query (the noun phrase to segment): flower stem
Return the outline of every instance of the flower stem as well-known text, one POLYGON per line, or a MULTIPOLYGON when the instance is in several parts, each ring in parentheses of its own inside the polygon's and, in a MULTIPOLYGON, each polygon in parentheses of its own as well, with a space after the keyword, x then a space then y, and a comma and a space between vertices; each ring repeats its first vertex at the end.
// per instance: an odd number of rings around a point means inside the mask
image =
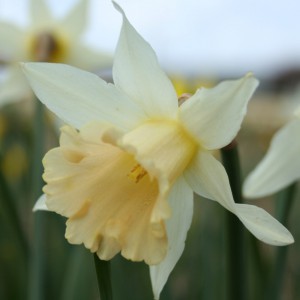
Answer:
MULTIPOLYGON (((226 212, 227 225, 228 261, 229 270, 228 283, 228 299, 235 300, 241 300, 246 299, 247 295, 246 278, 245 262, 248 260, 244 259, 246 255, 245 250, 244 231, 237 217, 229 212, 226 212)), ((224 166, 228 175, 233 196, 236 203, 242 203, 241 181, 240 166, 237 143, 235 140, 227 146, 221 149, 221 153, 224 166)))
MULTIPOLYGON (((284 280, 286 263, 287 259, 288 249, 290 249, 286 246, 282 247, 279 247, 276 249, 275 262, 269 285, 267 299, 274 300, 281 299, 281 292, 284 280)), ((296 184, 292 184, 278 194, 277 203, 277 218, 282 224, 286 226, 288 221, 289 213, 290 213, 296 191, 296 184)))
MULTIPOLYGON (((43 291, 44 281, 44 236, 44 217, 41 212, 33 213, 33 241, 31 259, 30 280, 29 299, 34 300, 40 300, 44 299, 43 291)), ((43 183, 42 178, 42 159, 44 152, 44 124, 44 111, 43 104, 36 99, 36 106, 35 117, 33 126, 34 136, 32 175, 32 200, 31 207, 42 193, 42 187, 43 183)))
POLYGON ((99 288, 100 296, 101 300, 112 300, 113 298, 112 293, 112 289, 110 271, 110 261, 108 261, 100 260, 98 256, 94 253, 94 259, 97 276, 98 288, 99 288))

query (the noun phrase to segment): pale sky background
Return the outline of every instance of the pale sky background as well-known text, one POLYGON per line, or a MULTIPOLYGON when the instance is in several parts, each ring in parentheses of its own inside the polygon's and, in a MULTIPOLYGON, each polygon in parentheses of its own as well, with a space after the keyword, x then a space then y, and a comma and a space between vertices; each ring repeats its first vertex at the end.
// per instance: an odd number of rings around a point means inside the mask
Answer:
MULTIPOLYGON (((206 75, 210 76, 231 74, 240 75, 252 70, 257 76, 268 76, 281 69, 290 66, 300 66, 300 0, 173 0, 119 0, 118 2, 123 8, 132 24, 152 46, 157 54, 160 62, 164 69, 170 72, 206 75)), ((104 49, 113 52, 117 41, 121 24, 121 16, 113 7, 110 0, 91 0, 89 30, 85 38, 91 44, 100 49, 104 49)), ((13 20, 21 24, 26 24, 27 0, 0 0, 0 19, 5 20, 13 20)), ((74 0, 49 0, 48 2, 58 16, 62 16, 74 0)))

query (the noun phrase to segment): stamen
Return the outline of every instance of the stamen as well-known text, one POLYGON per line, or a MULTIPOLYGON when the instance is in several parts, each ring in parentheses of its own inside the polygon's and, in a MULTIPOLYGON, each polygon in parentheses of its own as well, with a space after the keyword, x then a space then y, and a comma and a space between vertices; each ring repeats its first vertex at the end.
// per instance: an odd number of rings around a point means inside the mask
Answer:
POLYGON ((130 172, 127 176, 136 183, 138 183, 147 173, 147 172, 139 163, 132 168, 130 172))
POLYGON ((65 53, 66 48, 62 39, 55 35, 50 32, 43 32, 32 37, 29 46, 29 50, 32 57, 35 61, 56 62, 62 61, 65 53))

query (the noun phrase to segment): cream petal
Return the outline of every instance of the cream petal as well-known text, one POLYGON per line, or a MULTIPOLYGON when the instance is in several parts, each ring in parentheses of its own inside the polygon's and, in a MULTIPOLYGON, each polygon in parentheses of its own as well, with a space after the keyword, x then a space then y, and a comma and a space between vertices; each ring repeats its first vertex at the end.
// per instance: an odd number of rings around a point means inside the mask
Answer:
POLYGON ((217 201, 223 206, 230 211, 234 212, 234 203, 227 174, 222 164, 217 160, 208 152, 200 150, 197 155, 186 170, 184 175, 188 183, 194 191, 201 196, 213 200, 217 201))
MULTIPOLYGON (((165 197, 169 192, 170 188, 179 177, 190 162, 196 151, 197 145, 184 130, 179 123, 171 120, 159 121, 153 121, 145 122, 141 125, 127 133, 116 135, 115 139, 115 143, 125 151, 133 154, 142 167, 147 170, 151 177, 158 179, 160 191, 162 196, 161 201, 157 201, 156 206, 163 206, 155 211, 160 213, 167 210, 162 208, 165 206, 165 197)), ((168 217, 163 215, 158 215, 152 214, 152 220, 168 217)))
POLYGON ((265 211, 258 207, 252 205, 242 204, 235 204, 236 214, 238 217, 249 231, 260 240, 268 244, 277 246, 281 246, 290 244, 294 242, 294 240, 290 232, 280 223, 265 211))
POLYGON ((253 198, 266 196, 276 192, 287 186, 297 179, 300 179, 300 141, 299 137, 300 131, 300 119, 296 119, 290 122, 275 134, 272 140, 269 150, 263 159, 250 174, 245 181, 243 188, 243 192, 246 197, 253 198))
POLYGON ((112 63, 112 57, 110 54, 99 51, 96 51, 96 49, 93 49, 87 46, 82 44, 82 42, 76 41, 74 45, 71 48, 68 54, 68 59, 66 63, 73 65, 86 70, 93 70, 106 68, 111 67, 112 63))
POLYGON ((126 153, 114 146, 101 141, 102 130, 94 124, 83 128, 80 133, 68 126, 63 128, 62 135, 59 148, 54 149, 47 153, 43 161, 45 168, 44 178, 47 184, 43 189, 48 198, 46 202, 48 208, 69 218, 67 222, 66 237, 73 244, 83 244, 102 259, 107 260, 112 258, 119 250, 125 258, 137 261, 143 260, 148 264, 157 264, 165 257, 167 249, 167 240, 165 227, 163 218, 154 222, 151 218, 159 193, 157 181, 151 180, 147 173, 138 183, 130 178, 130 172, 137 163, 132 155, 126 153), (95 132, 99 130, 99 137, 92 142, 88 139, 98 136, 95 132))
POLYGON ((202 146, 209 150, 222 148, 232 141, 240 128, 241 124, 246 112, 247 104, 250 98, 258 85, 258 81, 254 78, 252 74, 248 74, 239 80, 225 81, 211 89, 201 88, 187 101, 182 104, 179 110, 179 116, 182 121, 190 132, 198 139, 202 146))
POLYGON ((149 44, 140 36, 127 19, 122 9, 114 2, 115 8, 123 14, 123 23, 116 51, 113 69, 113 73, 114 83, 121 89, 133 100, 140 105, 148 116, 165 117, 175 117, 177 113, 178 102, 175 90, 170 80, 161 69, 158 63, 155 53, 149 44))
POLYGON ((45 211, 49 211, 49 210, 46 204, 46 196, 44 193, 43 195, 39 197, 39 198, 35 204, 33 208, 34 213, 36 211, 41 211, 39 210, 45 211))
POLYGON ((30 19, 32 23, 32 26, 37 27, 43 26, 47 24, 48 23, 53 22, 53 17, 51 12, 45 0, 31 0, 30 3, 30 19))
POLYGON ((11 103, 15 103, 22 100, 31 98, 33 95, 24 75, 20 69, 19 65, 11 65, 5 69, 5 74, 4 78, 0 82, 0 107, 11 103))
POLYGON ((61 23, 64 30, 68 32, 69 36, 73 38, 77 38, 82 34, 85 29, 87 25, 88 18, 88 14, 89 0, 79 0, 79 1, 70 11, 64 18, 61 23))
POLYGON ((155 299, 159 299, 160 294, 170 274, 183 252, 187 233, 191 225, 193 214, 193 192, 182 177, 179 179, 172 188, 169 198, 169 203, 171 207, 172 214, 171 218, 166 221, 166 225, 168 240, 168 250, 166 258, 158 265, 150 266, 150 273, 153 291, 155 299))
POLYGON ((26 54, 24 46, 24 32, 18 27, 12 24, 4 23, 5 22, 0 22, 0 60, 6 60, 15 62, 18 61, 23 60, 26 56, 26 54))
POLYGON ((97 76, 73 67, 61 64, 39 63, 25 63, 23 66, 24 71, 33 89, 37 96, 50 110, 67 123, 77 128, 79 128, 85 124, 93 120, 97 120, 110 123, 121 129, 126 130, 135 126, 145 117, 143 113, 137 105, 131 102, 129 98, 112 84, 108 84, 97 76))

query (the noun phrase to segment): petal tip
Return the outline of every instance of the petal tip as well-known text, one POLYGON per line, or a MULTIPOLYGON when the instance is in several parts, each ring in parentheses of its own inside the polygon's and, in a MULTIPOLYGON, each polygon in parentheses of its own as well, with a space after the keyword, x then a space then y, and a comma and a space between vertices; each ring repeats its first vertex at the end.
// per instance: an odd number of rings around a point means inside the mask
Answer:
POLYGON ((243 187, 242 192, 242 193, 245 198, 250 199, 258 198, 258 197, 249 186, 246 181, 243 187))
POLYGON ((287 245, 292 244, 296 241, 295 240, 293 236, 291 234, 287 242, 287 245))
POLYGON ((247 72, 245 76, 245 77, 249 77, 247 78, 251 77, 255 77, 254 73, 251 71, 249 72, 247 72))
POLYGON ((119 11, 124 17, 124 11, 123 10, 118 3, 113 0, 112 1, 112 3, 116 10, 119 11))
POLYGON ((259 176, 255 170, 253 172, 249 174, 245 181, 243 185, 242 192, 244 197, 248 199, 254 199, 259 198, 266 197, 270 195, 275 192, 275 191, 274 187, 271 189, 267 187, 266 186, 262 181, 260 176, 259 176))
POLYGON ((259 86, 259 81, 255 76, 253 72, 248 72, 247 74, 246 72, 245 79, 252 79, 255 83, 257 88, 258 84, 259 86))
POLYGON ((39 197, 39 198, 35 204, 32 210, 34 212, 42 210, 43 211, 49 211, 49 210, 46 204, 46 196, 44 193, 43 195, 39 197))
POLYGON ((290 232, 287 232, 286 236, 281 239, 281 240, 276 242, 276 243, 273 244, 276 246, 287 246, 294 243, 295 242, 294 238, 290 232))

